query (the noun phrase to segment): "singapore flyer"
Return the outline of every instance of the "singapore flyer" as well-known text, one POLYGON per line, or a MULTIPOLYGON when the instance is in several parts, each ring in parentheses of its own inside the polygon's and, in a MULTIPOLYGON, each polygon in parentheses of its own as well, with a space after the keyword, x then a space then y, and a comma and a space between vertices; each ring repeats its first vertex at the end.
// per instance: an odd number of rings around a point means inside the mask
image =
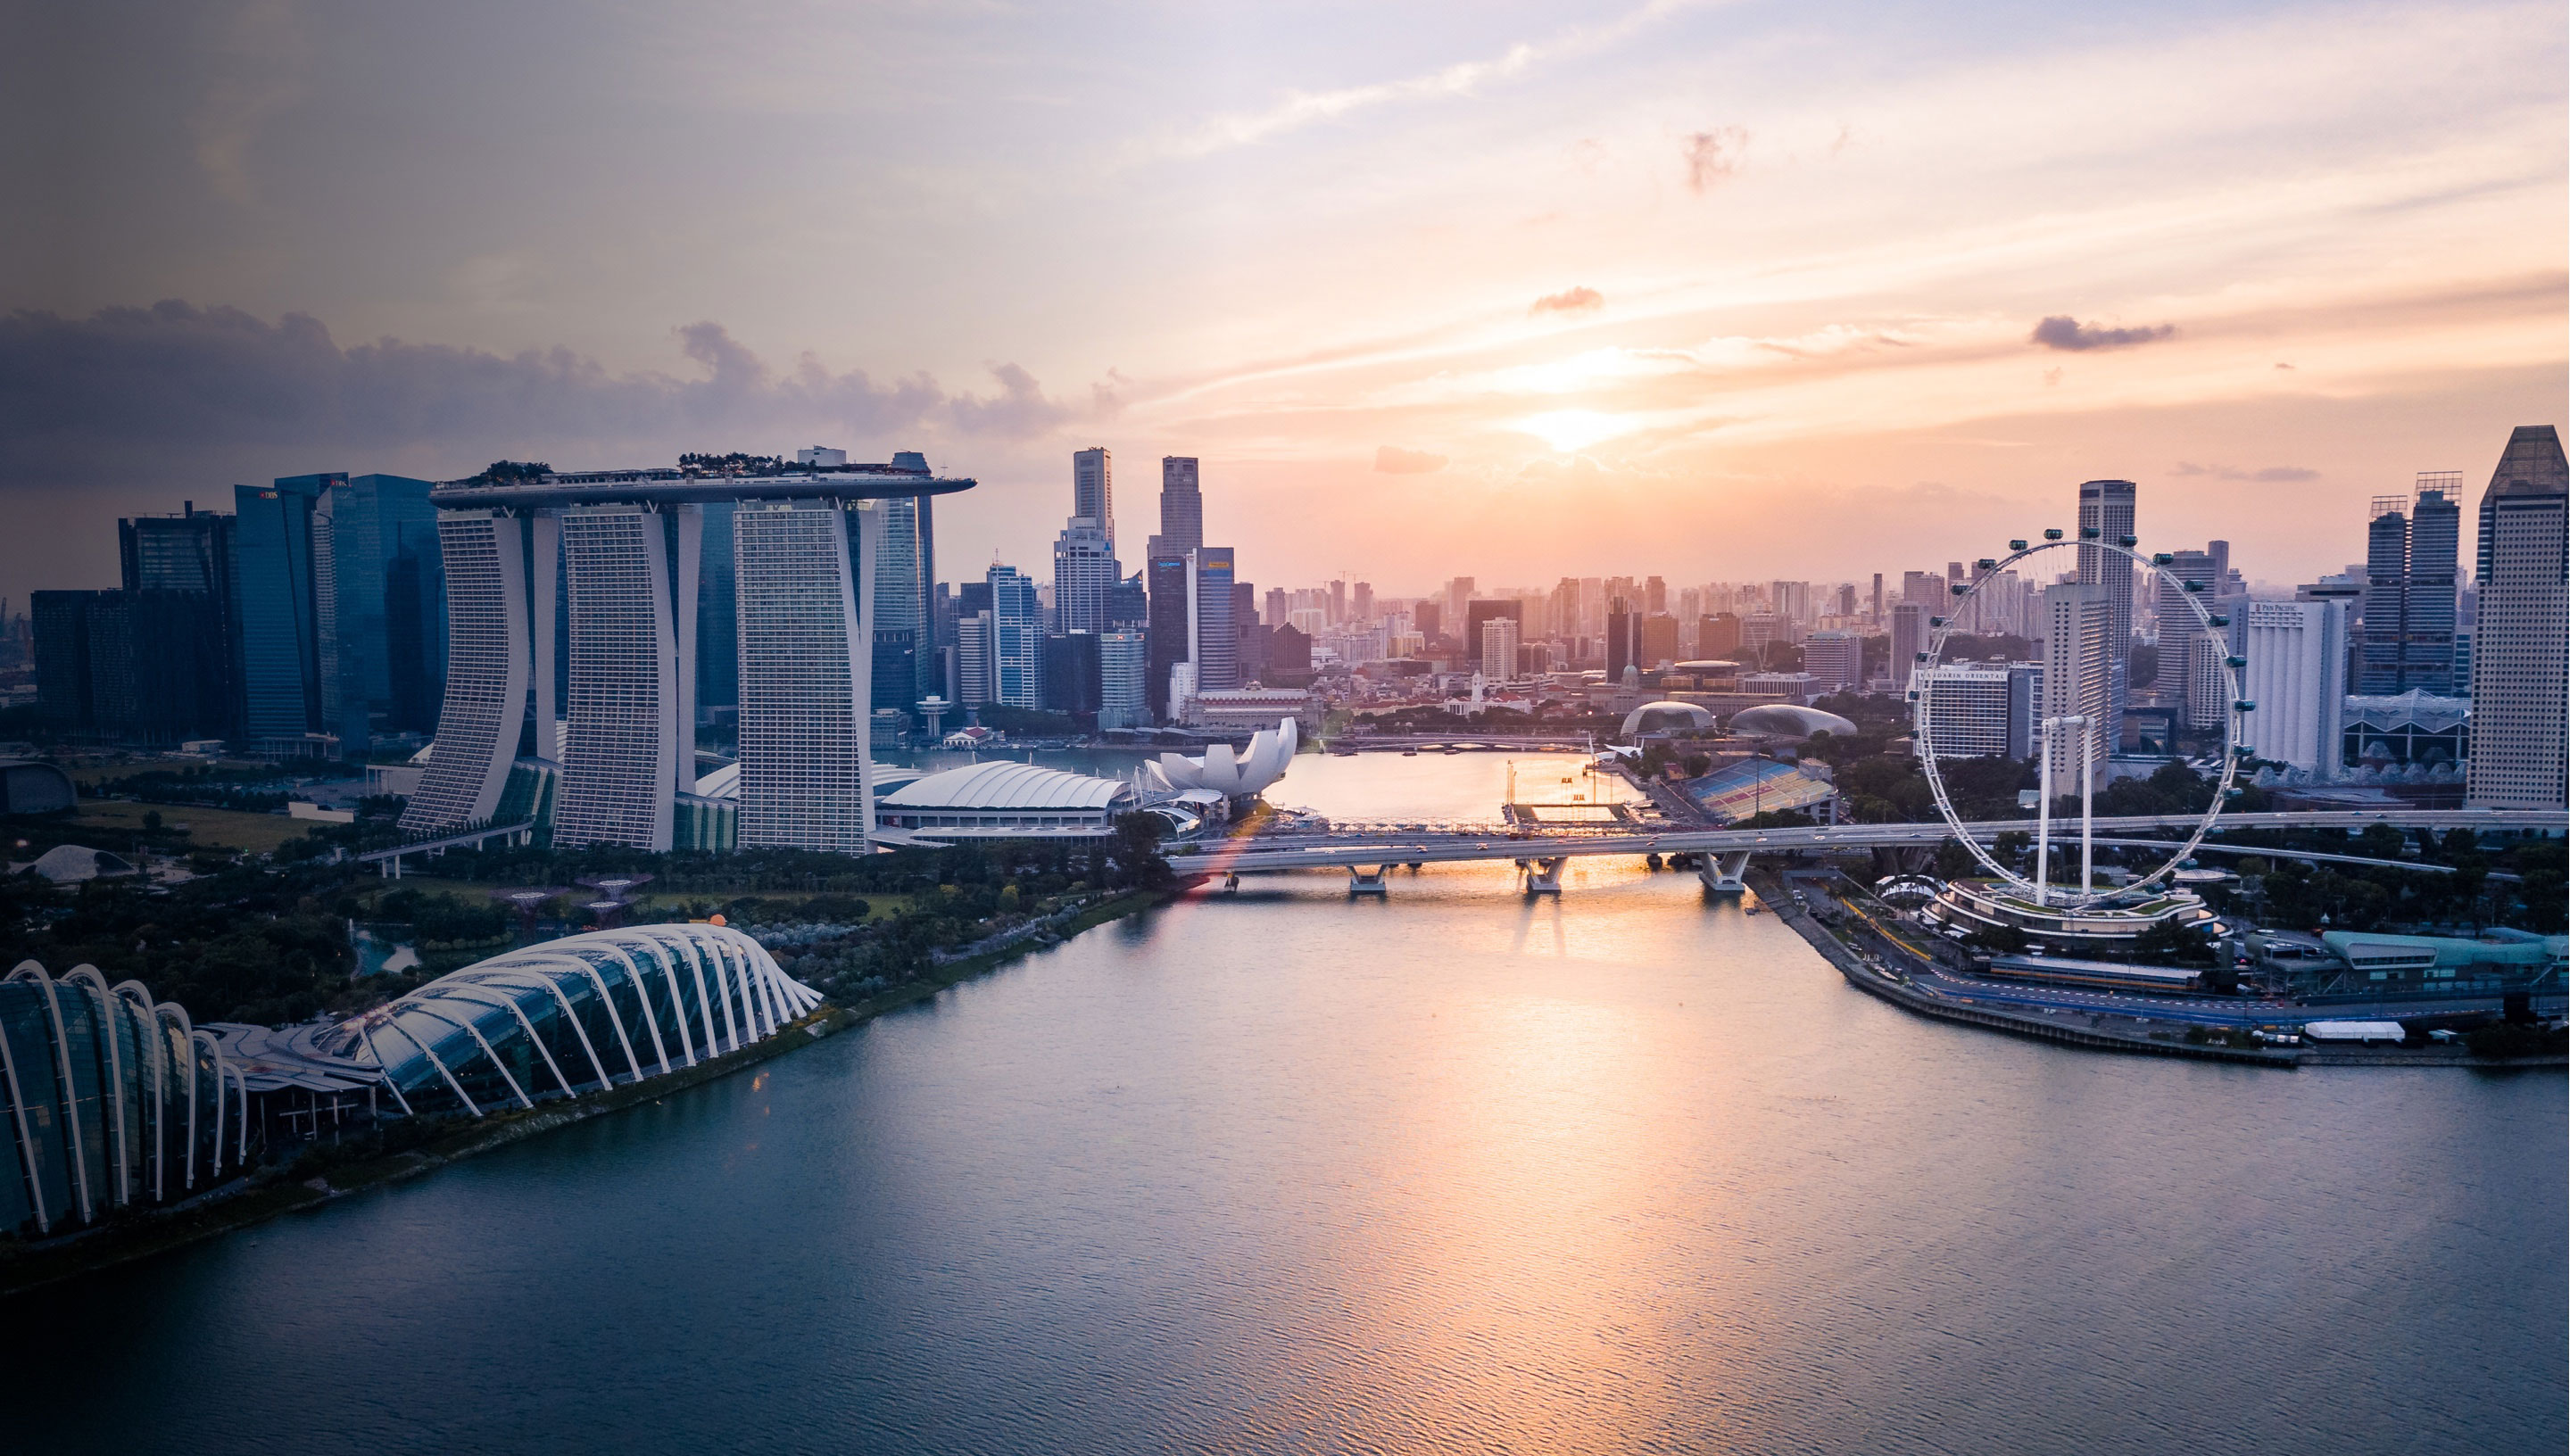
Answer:
POLYGON ((2237 790, 2234 783, 2240 763, 2255 751, 2241 742, 2243 719, 2256 705, 2242 698, 2238 670, 2245 662, 2229 652, 2225 617, 2208 610, 2202 595, 2213 583, 2183 578, 2171 571, 2174 556, 2140 554, 2131 537, 2108 543, 2087 530, 2075 541, 2052 529, 2039 542, 2011 541, 2006 556, 1980 559, 1969 582, 1953 582, 1950 615, 1929 618, 1926 649, 1917 654, 1912 686, 1914 746, 1939 812, 1957 840, 1995 880, 2019 892, 2039 908, 2073 910, 2131 895, 2170 877, 2189 860, 2237 790), (2036 709, 2043 783, 2036 830, 2037 871, 2032 879, 2000 863, 1965 827, 1942 780, 1936 747, 1937 672, 1947 638, 1970 613, 1983 587, 2004 572, 2049 551, 2076 549, 2120 556, 2164 582, 2191 608, 2192 624, 2160 623, 2163 653, 2176 638, 2192 649, 2198 640, 2211 640, 2221 667, 2225 701, 2220 774, 2214 795, 2190 834, 2157 869, 2122 886, 2102 889, 2093 885, 2093 831, 2089 809, 2095 789, 2096 740, 2111 746, 2117 726, 2070 714, 2048 717, 2036 709), (2053 822, 2053 800, 2075 792, 2081 800, 2079 879, 2076 885, 2048 884, 2054 839, 2062 835, 2053 822), (2182 638, 2173 633, 2173 624, 2186 626, 2182 638))

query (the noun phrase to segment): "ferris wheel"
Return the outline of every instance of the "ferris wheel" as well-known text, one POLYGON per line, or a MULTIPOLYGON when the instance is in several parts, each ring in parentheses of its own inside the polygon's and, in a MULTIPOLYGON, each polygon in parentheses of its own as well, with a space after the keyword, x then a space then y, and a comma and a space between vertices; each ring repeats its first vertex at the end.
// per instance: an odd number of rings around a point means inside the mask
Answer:
MULTIPOLYGON (((2243 696, 2238 675, 2246 660, 2229 652, 2226 616, 2207 608, 2201 595, 2215 583, 2180 577, 2171 570, 2175 557, 2166 553, 2142 556, 2130 536, 2110 543, 2085 528, 2074 542, 2058 530, 2045 531, 2041 542, 2010 541, 2008 556, 1978 559, 1971 581, 1951 583, 1953 616, 1930 616, 1928 644, 1916 657, 1912 691, 1914 745, 1940 815, 1981 867, 2043 908, 2077 909, 2160 882, 2191 858, 2229 800, 2242 792, 2234 785, 2240 764, 2255 752, 2241 740, 2246 717, 2257 705, 2243 696), (2220 778, 2214 796, 2184 843, 2154 872, 2123 887, 2102 891, 2093 887, 2093 796, 2098 737, 2120 727, 2075 714, 2036 718, 2042 781, 2036 829, 2037 872, 2032 880, 2004 866, 1970 834, 1952 802, 1939 767, 1936 743, 1937 669, 1946 640, 1959 619, 1973 619, 1981 588, 2003 571, 2050 550, 2075 549, 2120 555, 2172 587, 2191 610, 2193 623, 2182 638, 2191 668, 2195 643, 2209 640, 2219 663, 2225 700, 2220 778), (2074 755, 2081 803, 2080 876, 2076 888, 2048 885, 2056 742, 2074 755)), ((2161 623, 2162 653, 2172 647, 2172 623, 2161 623)), ((2109 644, 2109 650, 2129 650, 2128 644, 2109 644)))

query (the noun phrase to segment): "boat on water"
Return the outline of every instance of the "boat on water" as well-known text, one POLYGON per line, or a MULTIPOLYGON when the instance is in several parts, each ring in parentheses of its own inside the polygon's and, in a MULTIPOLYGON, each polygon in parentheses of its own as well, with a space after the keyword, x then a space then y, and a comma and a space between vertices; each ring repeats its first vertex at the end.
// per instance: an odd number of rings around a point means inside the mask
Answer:
POLYGON ((1402 756, 1418 756, 1418 750, 1414 749, 1406 749, 1402 751, 1402 756))

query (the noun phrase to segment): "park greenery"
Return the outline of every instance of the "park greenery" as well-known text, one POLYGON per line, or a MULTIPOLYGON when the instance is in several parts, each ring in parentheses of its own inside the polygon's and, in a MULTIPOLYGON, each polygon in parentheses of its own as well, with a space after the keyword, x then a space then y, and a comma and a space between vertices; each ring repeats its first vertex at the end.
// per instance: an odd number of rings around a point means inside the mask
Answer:
MULTIPOLYGON (((615 847, 563 850, 538 845, 448 855, 435 862, 437 890, 378 878, 372 868, 307 852, 266 857, 191 856, 196 875, 166 885, 127 875, 56 888, 30 874, 0 878, 0 928, 16 957, 32 957, 57 972, 92 963, 112 981, 134 977, 199 1019, 283 1023, 374 1006, 448 969, 519 943, 597 926, 599 892, 581 882, 649 875, 649 895, 609 913, 616 924, 714 917, 788 941, 778 958, 828 994, 853 998, 902 984, 1000 934, 1117 895, 1163 890, 1173 878, 1158 845, 1165 822, 1147 813, 1122 816, 1108 840, 1071 843, 970 842, 943 849, 905 849, 861 859, 800 851, 656 854, 615 847), (354 937, 358 925, 415 943, 423 961, 414 971, 360 975, 354 937), (493 896, 527 886, 553 892, 527 915, 493 896)), ((75 840, 78 830, 56 817, 0 820, 24 858, 75 840)), ((187 853, 184 834, 157 826, 145 836, 163 853, 187 853)))

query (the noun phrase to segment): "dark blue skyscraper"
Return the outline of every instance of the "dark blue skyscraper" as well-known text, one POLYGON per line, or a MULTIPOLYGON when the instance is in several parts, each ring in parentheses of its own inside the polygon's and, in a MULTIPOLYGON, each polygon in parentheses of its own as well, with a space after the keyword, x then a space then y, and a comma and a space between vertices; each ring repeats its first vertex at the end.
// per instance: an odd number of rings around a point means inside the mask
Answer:
POLYGON ((243 734, 252 739, 284 739, 335 731, 339 715, 334 592, 327 519, 331 491, 347 482, 343 474, 280 478, 267 488, 235 486, 236 605, 234 616, 239 631, 243 734))
POLYGON ((377 725, 393 731, 434 731, 446 660, 443 575, 428 482, 396 477, 329 474, 282 478, 267 488, 236 487, 234 597, 243 731, 252 740, 334 735, 347 756, 363 754, 377 725))
POLYGON ((339 732, 347 755, 361 754, 372 731, 434 733, 446 666, 444 588, 434 510, 429 503, 429 481, 369 474, 353 478, 333 493, 331 520, 342 708, 339 732))

